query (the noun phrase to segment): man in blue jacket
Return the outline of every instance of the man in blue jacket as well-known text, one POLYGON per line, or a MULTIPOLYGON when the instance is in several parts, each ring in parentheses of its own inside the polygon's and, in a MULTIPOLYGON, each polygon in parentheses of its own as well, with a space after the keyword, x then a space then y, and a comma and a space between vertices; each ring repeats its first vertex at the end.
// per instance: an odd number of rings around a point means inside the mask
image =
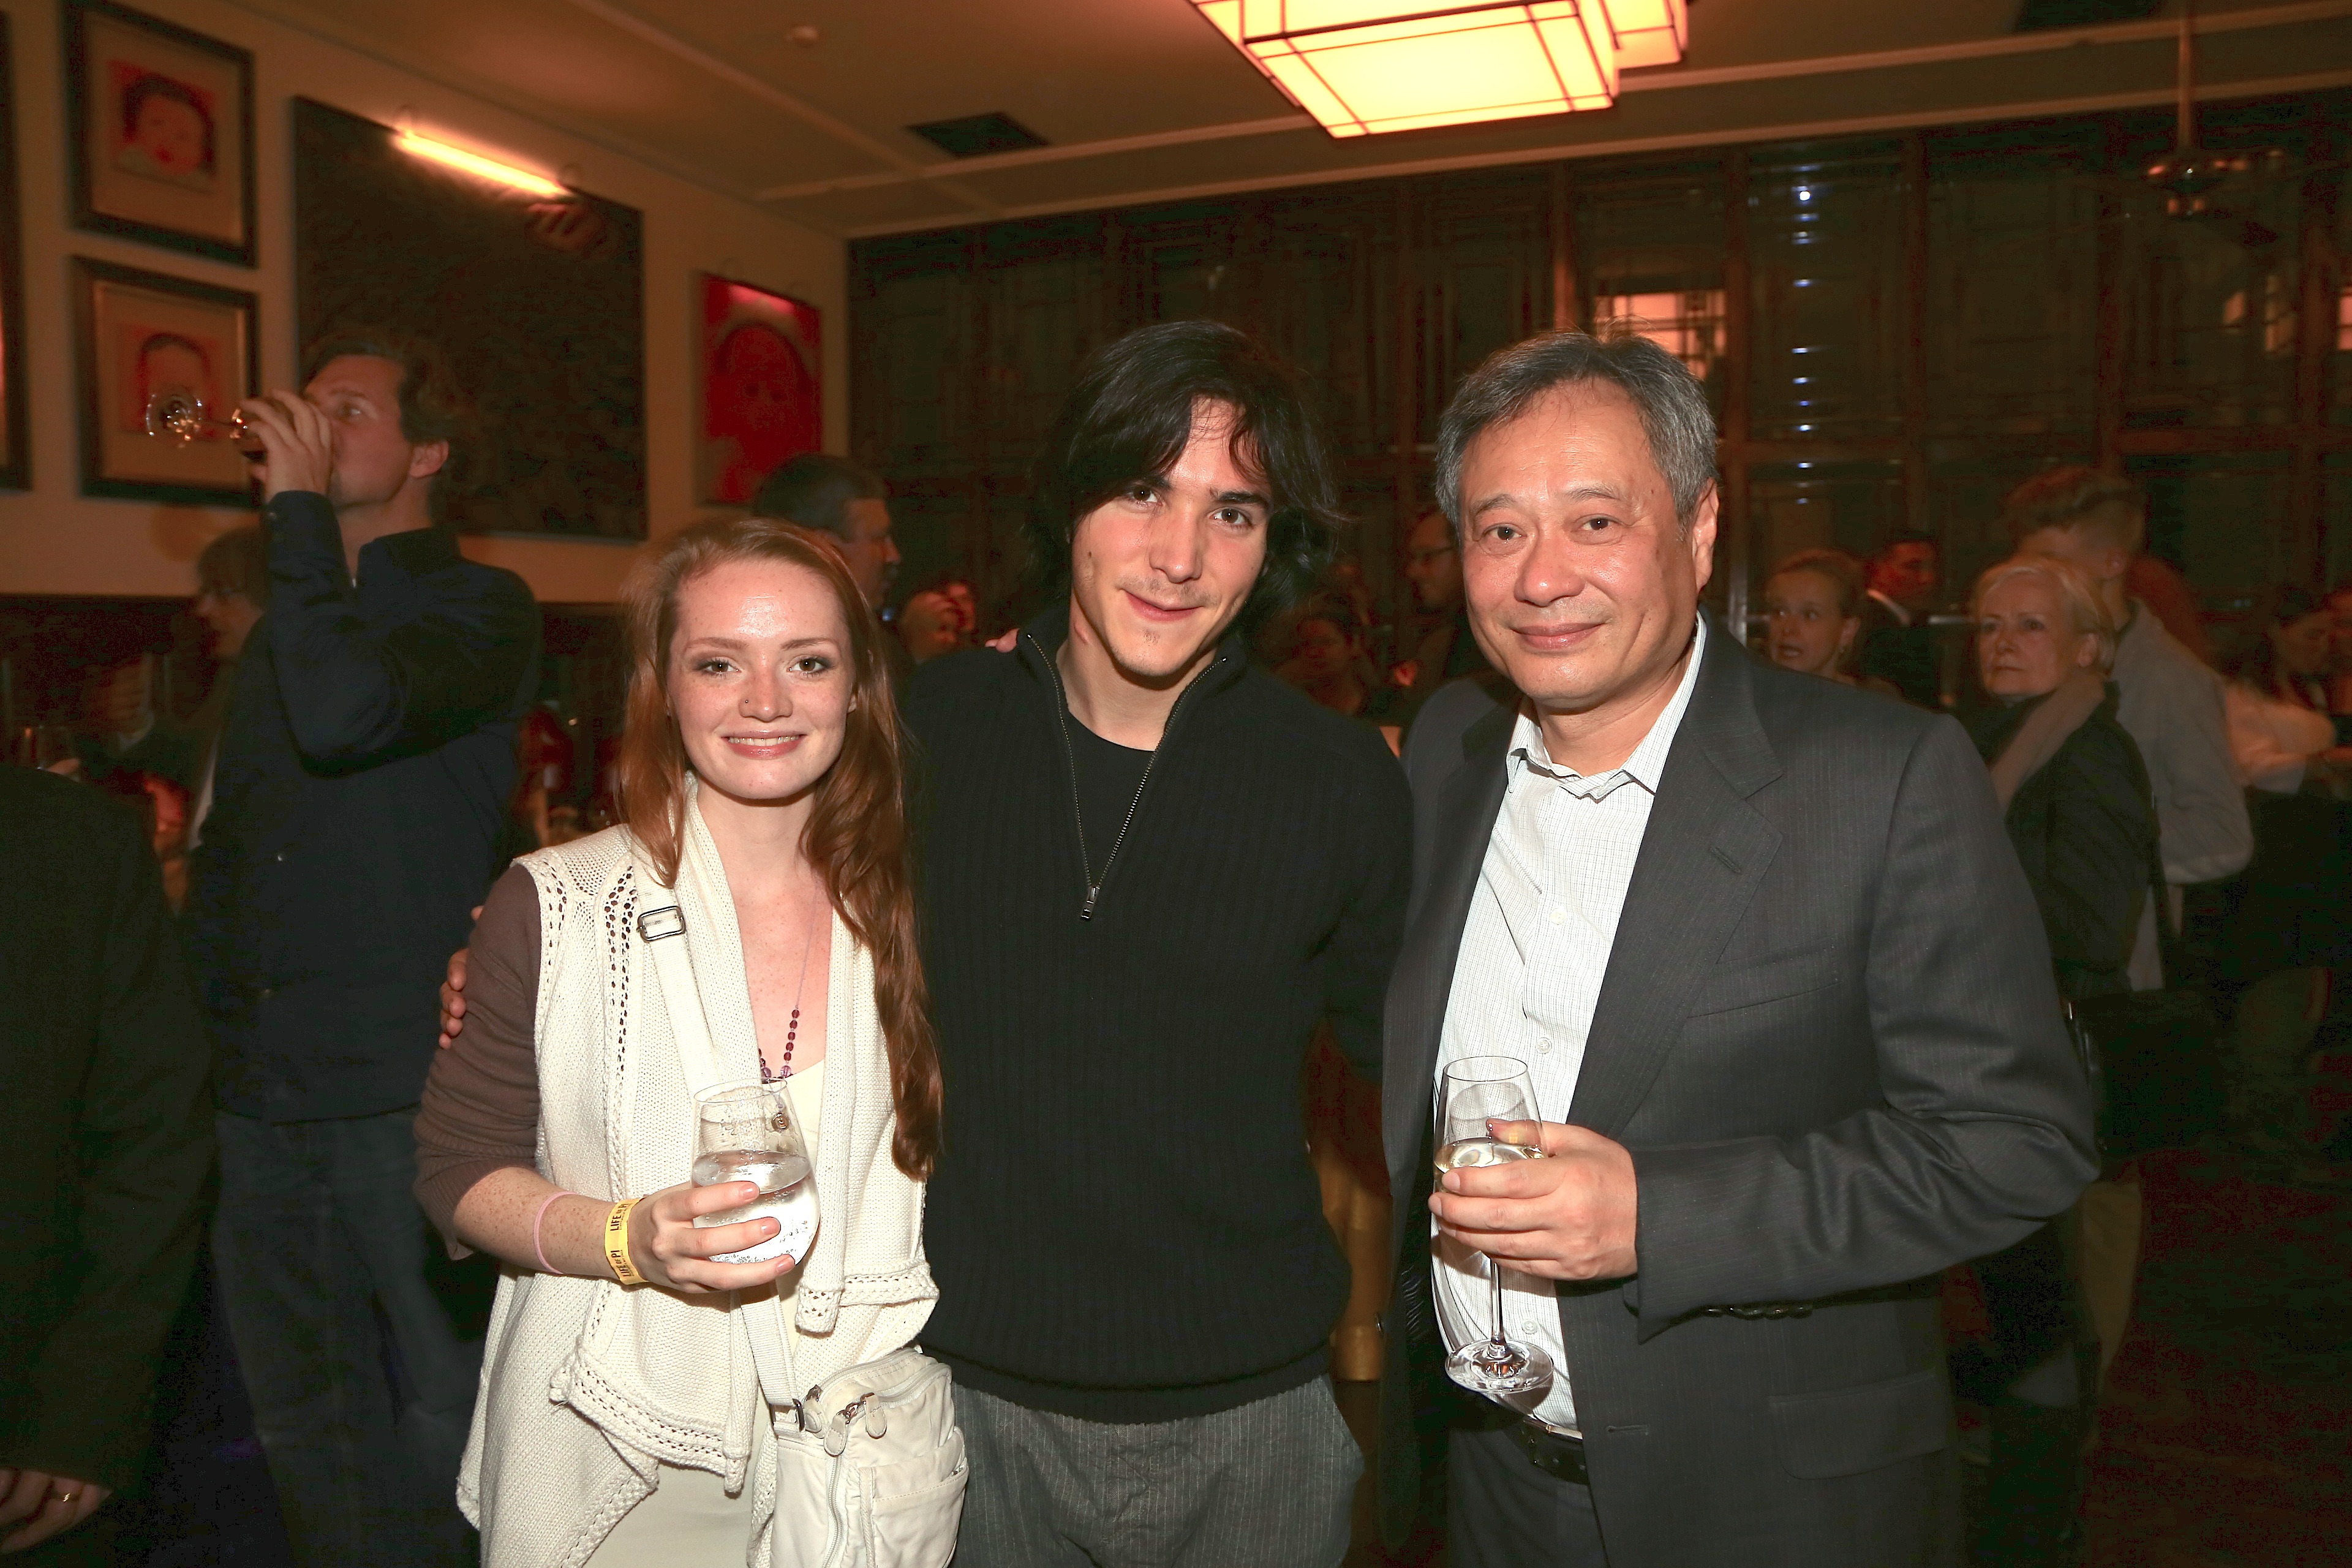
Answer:
POLYGON ((535 692, 539 621, 530 590, 511 574, 466 562, 433 512, 461 425, 462 401, 431 350, 390 335, 363 333, 320 345, 300 396, 277 392, 244 405, 258 441, 271 601, 239 661, 219 747, 213 808, 193 872, 190 940, 218 1059, 222 1195, 215 1244, 221 1291, 295 1552, 303 1563, 453 1562, 465 1549, 452 1488, 469 1419, 477 1352, 460 1343, 425 1281, 427 1227, 413 1199, 413 1113, 434 1047, 435 981, 495 870, 496 844, 516 776, 516 722, 535 692))

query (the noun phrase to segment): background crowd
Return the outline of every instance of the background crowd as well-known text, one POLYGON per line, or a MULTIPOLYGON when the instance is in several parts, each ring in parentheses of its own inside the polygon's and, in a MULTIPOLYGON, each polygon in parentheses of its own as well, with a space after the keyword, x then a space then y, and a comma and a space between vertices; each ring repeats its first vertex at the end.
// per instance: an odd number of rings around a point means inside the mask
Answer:
MULTIPOLYGON (((617 819, 608 779, 572 779, 570 748, 534 704, 536 625, 518 581, 465 564, 429 522, 431 469, 336 495, 342 527, 272 497, 268 524, 222 534, 198 558, 191 612, 208 629, 217 678, 184 718, 163 712, 147 656, 89 669, 70 736, 11 738, 54 778, 8 773, 7 865, 27 886, 72 886, 76 898, 7 940, 12 985, 100 1001, 10 1026, 11 1066, 83 1059, 108 1094, 16 1097, 12 1142, 59 1144, 20 1211, 56 1216, 22 1242, 48 1273, 17 1316, 51 1332, 47 1355, 0 1368, 0 1394, 16 1413, 72 1401, 70 1368, 154 1359, 173 1321, 172 1376, 244 1380, 298 1553, 404 1529, 460 1561, 467 1549, 445 1500, 478 1365, 410 1193, 414 1039, 430 1035, 430 995, 393 997, 347 946, 278 952, 224 910, 272 908, 272 929, 329 929, 355 877, 411 890, 401 941, 430 958, 464 944, 466 910, 511 855, 569 841, 617 819), (289 986, 379 994, 331 1026, 342 1052, 326 1072, 268 1031, 289 986), (168 1193, 107 1273, 68 1268, 107 1205, 168 1193), (314 1247, 303 1237, 322 1194, 378 1205, 373 1247, 314 1247), (315 685, 276 691, 243 673, 255 636, 314 651, 315 685), (381 1487, 352 1495, 334 1448, 382 1445, 381 1487), (193 1000, 166 950, 175 910, 193 953, 193 1000), (261 710, 281 700, 306 759, 299 766, 261 710), (207 1223, 227 1282, 194 1262, 207 1223), (201 1114, 208 1063, 222 1116, 201 1114), (101 1314, 109 1323, 86 1347, 68 1342, 101 1314), (207 1185, 215 1131, 224 1180, 207 1185)), ((1814 548, 1771 567, 1746 640, 1773 665, 1960 719, 1975 743, 2043 921, 2060 994, 2076 1005, 2085 1058, 2168 1107, 2165 1128, 2107 1127, 2105 1169, 2074 1210, 1972 1270, 1993 1331, 1955 1350, 1953 1368, 1990 1479, 1982 1549, 1990 1562, 2053 1562, 2074 1529, 2101 1381, 2128 1323, 2142 1217, 2137 1155, 2187 1137, 2225 1142, 2271 1180, 2324 1189, 2352 1180, 2352 1121, 2330 1120, 2316 1089, 2323 1058, 2352 1039, 2352 1009, 2336 984, 2352 935, 2352 584, 2322 595, 2282 584, 2234 624, 2209 624, 2173 568, 2146 553, 2145 498, 2113 475, 2065 468, 2021 485, 2002 509, 2015 554, 1964 586, 1946 583, 1935 538, 1898 532, 1867 560, 1814 548), (2179 1061, 2134 1057, 2153 1016, 2111 1004, 2149 994, 2196 997, 2179 1061)), ((1342 557, 1252 639, 1256 664, 1403 756, 1433 695, 1458 681, 1509 697, 1470 630, 1456 535, 1435 510, 1405 535, 1410 605, 1383 619, 1359 563, 1342 557)), ((831 535, 856 593, 882 616, 890 679, 1004 637, 1012 616, 951 573, 898 584, 887 481, 846 458, 808 454, 771 475, 752 510, 831 535)), ((1307 1066, 1324 1211, 1350 1259, 1353 1294, 1333 1341, 1340 1377, 1377 1375, 1388 1198, 1375 1101, 1327 1034, 1307 1066)), ((52 1420, 58 1458, 0 1472, 0 1539, 58 1561, 109 1561, 133 1510, 100 1505, 140 1485, 147 1396, 124 1384, 107 1430, 52 1420)), ((405 345, 331 344, 313 377, 355 376, 405 452, 435 398, 430 361, 405 345)), ((315 1032, 327 1002, 297 1013, 315 1032)))

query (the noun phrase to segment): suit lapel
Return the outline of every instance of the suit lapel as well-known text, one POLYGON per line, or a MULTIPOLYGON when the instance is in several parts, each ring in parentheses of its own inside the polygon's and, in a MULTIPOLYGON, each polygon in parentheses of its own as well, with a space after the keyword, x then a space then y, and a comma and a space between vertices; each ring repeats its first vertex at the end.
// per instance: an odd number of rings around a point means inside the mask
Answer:
POLYGON ((1440 816, 1426 884, 1415 891, 1403 944, 1389 987, 1384 1016, 1383 1138, 1391 1172, 1402 1178, 1419 1159, 1430 1115, 1433 1076, 1454 964, 1491 831, 1502 800, 1507 778, 1505 757, 1517 710, 1506 706, 1474 724, 1463 736, 1464 762, 1441 785, 1434 808, 1440 816))
POLYGON ((1690 997, 1742 921, 1781 837, 1748 798, 1780 773, 1780 765, 1755 716, 1749 654, 1719 625, 1712 625, 1699 679, 1668 756, 1618 925, 1568 1120, 1615 1138, 1641 1101, 1681 1029, 1690 997))

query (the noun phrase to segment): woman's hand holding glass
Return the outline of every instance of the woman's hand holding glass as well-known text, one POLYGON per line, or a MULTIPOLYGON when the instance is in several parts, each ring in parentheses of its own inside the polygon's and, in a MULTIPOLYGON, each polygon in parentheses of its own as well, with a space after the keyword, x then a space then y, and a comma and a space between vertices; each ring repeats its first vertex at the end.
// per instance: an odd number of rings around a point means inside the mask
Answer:
MULTIPOLYGON (((743 1206, 759 1199, 759 1188, 751 1182, 730 1182, 704 1187, 684 1183, 649 1194, 638 1203, 629 1218, 630 1256, 649 1284, 688 1295, 743 1290, 770 1284, 796 1267, 799 1260, 790 1255, 771 1260, 732 1264, 715 1261, 717 1255, 750 1250, 778 1235, 778 1221, 765 1216, 737 1224, 697 1228, 696 1218, 743 1206)), ((608 1205, 598 1205, 599 1226, 608 1205)))

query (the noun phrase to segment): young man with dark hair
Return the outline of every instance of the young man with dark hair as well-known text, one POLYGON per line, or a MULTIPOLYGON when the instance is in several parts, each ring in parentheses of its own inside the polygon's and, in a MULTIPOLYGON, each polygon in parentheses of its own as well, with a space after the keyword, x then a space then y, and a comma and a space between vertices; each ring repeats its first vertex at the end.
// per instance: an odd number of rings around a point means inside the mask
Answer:
MULTIPOLYGON (((447 498, 469 459, 473 418, 472 405, 436 344, 400 331, 363 327, 328 337, 310 346, 304 359, 304 398, 315 403, 342 395, 331 416, 348 425, 361 413, 356 400, 371 397, 395 415, 391 425, 408 447, 424 452, 439 447, 438 457, 419 479, 427 516, 413 524, 446 520, 447 498), (389 385, 375 385, 386 374, 389 385)), ((409 522, 407 511, 400 510, 391 521, 409 522)), ((366 481, 379 489, 389 476, 366 481)), ((331 496, 340 510, 345 502, 331 496)))
POLYGON ((878 476, 851 459, 824 453, 804 453, 783 463, 762 482, 753 500, 753 515, 789 521, 835 536, 870 605, 878 609, 886 600, 901 558, 894 542, 886 485, 878 476))
POLYGON ((460 1344, 425 1279, 427 1226, 413 1197, 412 1121, 432 1052, 435 980, 495 872, 496 844, 516 774, 516 724, 535 692, 539 616, 528 588, 510 574, 467 562, 431 515, 431 497, 450 459, 464 405, 433 355, 383 334, 358 334, 322 345, 301 395, 278 391, 241 405, 265 453, 257 462, 269 582, 268 608, 246 636, 217 746, 211 811, 192 872, 192 954, 217 1056, 222 1192, 214 1243, 219 1288, 299 1563, 459 1563, 467 1552, 453 1485, 470 1416, 478 1349, 460 1344))
POLYGON ((1868 585, 1856 658, 1860 673, 1889 681, 1911 704, 1941 712, 1940 650, 1926 617, 1933 611, 1940 582, 1940 544, 1932 535, 1906 529, 1888 537, 1868 563, 1868 585))
POLYGON ((1303 1137, 1302 1061, 1318 1022, 1328 1017, 1348 1057, 1377 1074, 1381 993, 1404 914, 1410 811, 1401 773, 1376 733, 1314 706, 1250 664, 1240 628, 1298 593, 1327 558, 1337 516, 1323 449, 1295 379, 1231 328, 1187 321, 1131 332, 1092 360, 1044 446, 1029 531, 1035 565, 1058 606, 1023 629, 1015 653, 936 660, 913 683, 906 713, 926 757, 926 963, 948 1089, 944 1149, 929 1190, 926 1245, 941 1295, 923 1342, 953 1367, 971 1466, 959 1568, 1081 1568, 1089 1563, 1289 1568, 1339 1563, 1360 1459, 1325 1382, 1326 1341, 1349 1296, 1349 1271, 1326 1226, 1303 1137))

